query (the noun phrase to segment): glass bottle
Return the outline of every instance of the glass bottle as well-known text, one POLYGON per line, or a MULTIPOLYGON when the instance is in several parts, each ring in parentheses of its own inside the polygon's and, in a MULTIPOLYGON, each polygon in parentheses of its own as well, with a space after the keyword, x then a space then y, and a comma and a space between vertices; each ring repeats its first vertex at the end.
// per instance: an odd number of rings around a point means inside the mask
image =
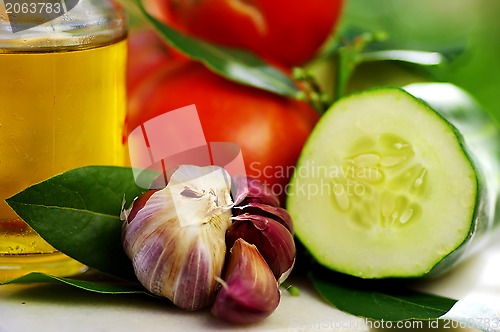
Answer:
POLYGON ((123 165, 125 161, 125 148, 122 137, 125 113, 126 20, 122 6, 110 0, 26 0, 27 6, 23 6, 23 0, 10 1, 4 0, 0 5, 0 282, 34 271, 42 272, 60 276, 77 273, 85 269, 83 265, 58 252, 42 239, 10 209, 4 200, 29 186, 62 172, 85 165, 123 165), (53 17, 58 3, 64 12, 61 16, 47 22, 42 22, 53 17), (39 6, 44 3, 51 3, 52 12, 40 14, 45 10, 39 6))

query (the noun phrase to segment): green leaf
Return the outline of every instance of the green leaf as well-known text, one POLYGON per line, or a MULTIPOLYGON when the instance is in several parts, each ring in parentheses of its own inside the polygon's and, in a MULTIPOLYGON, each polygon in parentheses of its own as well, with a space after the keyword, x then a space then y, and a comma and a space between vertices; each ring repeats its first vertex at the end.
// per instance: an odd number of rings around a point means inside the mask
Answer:
POLYGON ((277 94, 288 97, 299 98, 300 91, 291 79, 280 71, 266 63, 256 56, 248 52, 238 49, 221 46, 190 37, 180 33, 159 21, 148 13, 140 0, 135 0, 138 6, 149 21, 157 30, 160 34, 170 45, 189 57, 204 64, 208 68, 214 72, 228 79, 239 83, 268 91, 277 94))
POLYGON ((412 290, 403 284, 404 280, 391 279, 379 280, 365 280, 322 269, 318 269, 310 273, 310 278, 315 288, 323 299, 340 310, 353 315, 381 321, 399 321, 412 320, 427 321, 440 319, 458 322, 458 326, 474 328, 489 332, 496 332, 500 326, 500 318, 494 310, 484 305, 463 300, 458 300, 412 290))
POLYGON ((58 277, 38 272, 33 272, 5 282, 0 283, 0 285, 15 284, 38 283, 48 283, 59 282, 88 291, 106 294, 142 294, 151 296, 155 296, 148 292, 139 284, 137 283, 122 281, 124 280, 106 278, 92 273, 90 278, 82 279, 58 277))
POLYGON ((315 272, 311 274, 311 279, 316 290, 327 302, 343 311, 354 315, 377 320, 394 321, 411 320, 427 320, 438 319, 449 311, 455 304, 457 300, 410 290, 401 286, 396 280, 376 281, 364 280, 345 276, 334 273, 321 273, 315 272))
MULTIPOLYGON (((30 187, 6 200, 18 215, 25 221, 43 238, 56 249, 82 263, 98 270, 118 277, 135 279, 130 261, 123 252, 121 241, 121 231, 122 223, 119 217, 124 199, 129 203, 144 191, 135 184, 131 168, 126 168, 106 166, 90 166, 72 170, 30 187)), ((152 172, 151 179, 155 176, 152 172)))

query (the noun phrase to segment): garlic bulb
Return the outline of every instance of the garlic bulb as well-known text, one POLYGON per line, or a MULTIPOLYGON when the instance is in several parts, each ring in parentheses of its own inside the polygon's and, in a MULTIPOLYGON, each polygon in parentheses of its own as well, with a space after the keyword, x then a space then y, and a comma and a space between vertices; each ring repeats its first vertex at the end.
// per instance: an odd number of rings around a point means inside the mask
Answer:
POLYGON ((286 210, 280 207, 278 198, 258 180, 239 176, 232 179, 224 169, 216 166, 202 167, 186 165, 179 167, 172 175, 168 184, 164 189, 150 191, 137 198, 129 209, 122 211, 123 229, 123 248, 131 260, 137 277, 144 287, 154 294, 168 298, 176 305, 186 310, 195 310, 214 303, 212 311, 216 316, 231 322, 242 323, 254 322, 269 316, 279 304, 279 285, 289 274, 295 262, 295 247, 292 234, 293 224, 286 210), (231 248, 230 260, 225 262, 227 248, 231 248), (232 187, 235 202, 230 197, 232 187), (225 279, 220 278, 224 269, 225 279))
POLYGON ((231 215, 232 202, 230 194, 231 183, 229 175, 224 169, 217 167, 180 166, 172 175, 169 183, 166 188, 156 191, 152 191, 136 200, 128 210, 122 211, 123 229, 123 244, 126 253, 132 261, 136 275, 142 285, 154 294, 166 297, 183 309, 194 310, 210 304, 213 299, 223 267, 226 252, 225 235, 226 231, 231 224, 231 215))

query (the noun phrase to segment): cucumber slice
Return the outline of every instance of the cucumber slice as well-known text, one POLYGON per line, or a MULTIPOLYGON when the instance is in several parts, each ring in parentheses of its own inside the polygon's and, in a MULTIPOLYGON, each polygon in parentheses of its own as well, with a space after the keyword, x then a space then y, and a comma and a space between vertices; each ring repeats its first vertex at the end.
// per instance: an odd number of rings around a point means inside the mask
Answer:
MULTIPOLYGON (((480 168, 491 163, 490 172, 498 166, 484 150, 479 156, 471 158, 469 150, 462 136, 452 124, 426 104, 403 90, 395 88, 381 88, 360 93, 340 100, 322 117, 304 147, 289 187, 287 207, 293 219, 297 237, 319 263, 337 271, 365 278, 404 277, 419 277, 451 265, 468 251, 467 246, 476 235, 492 227, 498 185, 495 179, 489 188, 480 168)), ((434 87, 427 85, 427 91, 432 91, 434 87)), ((494 127, 492 132, 499 137, 494 127)))

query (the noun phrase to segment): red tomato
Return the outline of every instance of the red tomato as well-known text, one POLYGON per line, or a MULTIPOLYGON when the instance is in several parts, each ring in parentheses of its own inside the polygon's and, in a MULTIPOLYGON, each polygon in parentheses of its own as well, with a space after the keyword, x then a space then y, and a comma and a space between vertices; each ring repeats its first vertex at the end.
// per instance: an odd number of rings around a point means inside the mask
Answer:
POLYGON ((151 0, 159 12, 158 17, 165 22, 183 31, 216 43, 248 49, 267 59, 276 61, 288 66, 300 65, 311 59, 335 27, 340 15, 344 0, 202 0, 198 1, 188 0, 183 1, 175 0, 151 0))
POLYGON ((271 186, 274 192, 284 197, 284 190, 305 141, 319 117, 317 113, 306 103, 284 98, 267 92, 233 83, 214 74, 200 64, 186 60, 168 63, 144 80, 129 96, 128 132, 150 119, 166 112, 192 104, 196 104, 207 142, 231 142, 240 146, 248 175, 259 178, 271 186))
POLYGON ((129 34, 128 43, 127 83, 127 87, 128 91, 133 90, 139 83, 143 79, 166 63, 179 58, 184 57, 171 48, 159 37, 155 31, 147 29, 142 30, 134 30, 129 34))

